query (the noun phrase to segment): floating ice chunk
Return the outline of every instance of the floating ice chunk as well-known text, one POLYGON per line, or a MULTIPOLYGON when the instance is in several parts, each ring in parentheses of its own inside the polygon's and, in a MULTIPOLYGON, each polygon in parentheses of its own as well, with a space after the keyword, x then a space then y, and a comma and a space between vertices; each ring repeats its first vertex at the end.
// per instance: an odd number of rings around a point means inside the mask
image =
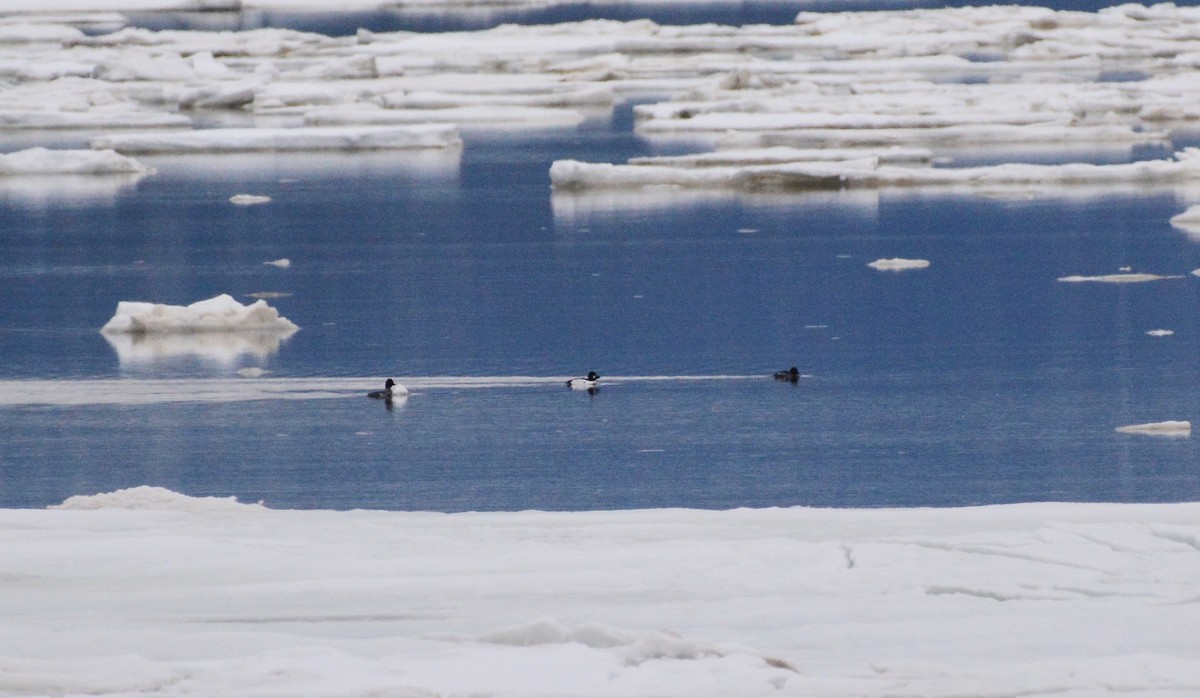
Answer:
POLYGON ((1175 334, 1173 330, 1165 329, 1154 329, 1146 332, 1147 335, 1154 337, 1164 337, 1171 336, 1175 334))
POLYGON ((53 150, 41 147, 36 147, 28 149, 0 155, 0 175, 48 175, 53 174, 70 175, 93 174, 152 174, 154 170, 132 158, 121 155, 112 150, 53 150))
POLYGON ((1162 422, 1139 424, 1117 427, 1116 432, 1136 434, 1182 437, 1190 436, 1191 426, 1190 421, 1164 421, 1162 422))
POLYGON ((930 260, 920 259, 890 258, 888 259, 879 259, 867 264, 867 266, 880 271, 900 271, 920 269, 926 268, 930 266, 930 260))
POLYGON ((244 206, 258 205, 267 203, 271 201, 271 197, 264 195, 238 194, 230 197, 229 202, 235 205, 244 206))
POLYGON ((106 334, 229 332, 270 330, 277 331, 294 331, 298 328, 295 324, 283 317, 263 300, 259 300, 248 306, 243 305, 227 294, 221 295, 185 306, 125 301, 118 303, 116 313, 100 331, 106 334))
POLYGON ((902 163, 915 164, 931 162, 933 155, 928 148, 908 148, 893 146, 881 148, 818 148, 806 149, 783 147, 752 149, 723 150, 715 152, 676 156, 637 157, 629 160, 630 165, 650 165, 674 167, 719 167, 776 164, 782 163, 834 161, 851 161, 867 158, 875 158, 881 163, 891 164, 902 163))
POLYGON ((310 126, 335 126, 378 124, 419 124, 431 122, 461 124, 480 126, 530 127, 535 126, 574 126, 584 121, 584 115, 575 110, 560 108, 496 105, 455 107, 440 109, 389 109, 369 104, 361 104, 317 107, 305 113, 303 122, 310 126))
POLYGON ((282 258, 266 262, 262 264, 273 266, 281 269, 285 269, 290 268, 291 264, 290 260, 286 258, 282 258))
POLYGON ((190 497, 159 487, 139 486, 137 487, 93 495, 79 495, 68 498, 62 504, 48 507, 52 509, 79 510, 117 509, 134 510, 163 510, 201 513, 244 510, 248 508, 262 509, 260 505, 250 505, 238 503, 235 497, 220 498, 214 497, 190 497))
POLYGON ((270 372, 259 367, 247 367, 237 370, 236 373, 240 376, 250 378, 258 378, 270 372))
POLYGON ((35 108, 18 108, 5 105, 0 107, 0 128, 11 129, 126 129, 191 127, 193 122, 188 117, 178 114, 148 111, 139 108, 122 105, 103 106, 76 112, 35 108))
POLYGON ((876 147, 919 144, 931 146, 1022 145, 1058 145, 1083 143, 1101 145, 1166 142, 1168 137, 1164 132, 1134 129, 1127 125, 1078 125, 1065 122, 1027 125, 990 124, 986 126, 970 125, 955 125, 938 128, 800 129, 784 131, 732 132, 720 136, 716 142, 723 148, 777 147, 824 148, 876 147))
POLYGON ((351 150, 442 148, 462 145, 456 127, 442 123, 427 123, 407 126, 375 127, 226 128, 151 134, 119 134, 94 138, 89 145, 94 148, 108 148, 122 152, 149 153, 351 150))
POLYGON ((729 188, 745 191, 797 191, 862 187, 939 186, 1004 186, 1038 184, 1043 185, 1096 185, 1126 183, 1161 184, 1200 181, 1200 163, 1189 148, 1172 160, 1158 160, 1106 165, 1075 163, 1056 165, 1015 164, 958 168, 905 167, 879 164, 878 158, 836 162, 805 162, 739 167, 716 167, 704 168, 586 163, 570 160, 555 161, 551 166, 550 177, 554 188, 570 190, 601 188, 631 188, 668 185, 680 187, 729 188))
POLYGON ((1190 233, 1200 234, 1200 205, 1193 205, 1183 212, 1176 215, 1170 219, 1170 223, 1174 226, 1190 233))
POLYGON ((1099 275, 1093 276, 1075 275, 1060 277, 1056 280, 1061 282, 1076 283, 1094 282, 1099 283, 1141 283, 1172 279, 1180 279, 1184 277, 1180 275, 1160 275, 1145 273, 1120 273, 1118 274, 1099 275))

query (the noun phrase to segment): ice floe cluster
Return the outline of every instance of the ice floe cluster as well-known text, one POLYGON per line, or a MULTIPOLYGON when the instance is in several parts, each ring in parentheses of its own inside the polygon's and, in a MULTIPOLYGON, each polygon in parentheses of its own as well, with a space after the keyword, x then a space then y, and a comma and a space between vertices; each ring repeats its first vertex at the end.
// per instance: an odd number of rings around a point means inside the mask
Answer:
POLYGON ((11 14, 0 26, 0 127, 79 132, 93 148, 133 153, 267 150, 441 148, 457 146, 460 128, 476 126, 568 127, 631 98, 659 100, 635 107, 636 133, 647 139, 699 139, 717 152, 689 158, 640 158, 625 164, 556 162, 549 175, 558 190, 649 187, 785 190, 926 185, 988 186, 1190 182, 1199 179, 1194 154, 1135 164, 1006 164, 965 168, 943 167, 948 149, 977 145, 1102 147, 1165 142, 1175 130, 1200 120, 1197 35, 1200 31, 1200 8, 1124 5, 1094 12, 1060 11, 1036 7, 983 7, 826 13, 803 12, 789 26, 661 26, 649 21, 594 21, 434 34, 361 32, 342 38, 276 28, 229 32, 125 28, 97 36, 43 14, 11 14))
POLYGON ((12 571, 1 577, 0 691, 13 695, 466 696, 712 697, 791 696, 813 697, 1059 695, 1192 695, 1200 684, 1200 640, 1194 579, 1200 572, 1200 505, 1041 504, 935 509, 534 512, 445 514, 368 511, 279 511, 222 497, 189 497, 159 488, 135 488, 69 499, 53 510, 0 510, 0 557, 12 571))

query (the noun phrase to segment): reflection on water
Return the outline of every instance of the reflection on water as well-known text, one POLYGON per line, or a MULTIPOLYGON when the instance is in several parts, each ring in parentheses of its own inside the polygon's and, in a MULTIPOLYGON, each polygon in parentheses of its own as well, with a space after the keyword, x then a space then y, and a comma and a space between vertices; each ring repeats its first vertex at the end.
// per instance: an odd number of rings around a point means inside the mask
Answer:
POLYGON ((144 333, 101 333, 117 355, 122 370, 150 371, 180 358, 194 358, 212 366, 230 368, 242 365, 246 359, 255 359, 259 364, 279 351, 281 344, 295 333, 295 329, 284 330, 222 331, 171 333, 156 332, 144 333))
POLYGON ((22 175, 0 176, 0 202, 7 205, 37 210, 55 207, 82 208, 97 206, 112 206, 119 197, 132 191, 146 174, 94 174, 90 175, 22 175))

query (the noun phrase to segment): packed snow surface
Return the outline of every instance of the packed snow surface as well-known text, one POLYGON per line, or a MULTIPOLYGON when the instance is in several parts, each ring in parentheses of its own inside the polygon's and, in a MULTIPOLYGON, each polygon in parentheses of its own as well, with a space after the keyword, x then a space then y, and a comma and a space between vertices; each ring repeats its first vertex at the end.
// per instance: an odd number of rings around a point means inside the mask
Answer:
POLYGON ((227 294, 221 295, 184 306, 128 301, 119 302, 115 314, 100 330, 106 334, 155 334, 257 331, 296 331, 297 326, 279 314, 277 310, 260 299, 249 305, 243 305, 227 294))
POLYGON ((438 514, 370 511, 278 511, 221 496, 189 497, 150 486, 72 499, 51 510, 0 510, 0 557, 10 572, 1 576, 0 691, 20 695, 459 696, 802 696, 809 697, 1054 695, 1094 697, 1117 685, 1124 694, 1186 696, 1200 691, 1200 616, 1194 581, 1200 573, 1200 504, 1026 504, 958 509, 772 509, 438 514))

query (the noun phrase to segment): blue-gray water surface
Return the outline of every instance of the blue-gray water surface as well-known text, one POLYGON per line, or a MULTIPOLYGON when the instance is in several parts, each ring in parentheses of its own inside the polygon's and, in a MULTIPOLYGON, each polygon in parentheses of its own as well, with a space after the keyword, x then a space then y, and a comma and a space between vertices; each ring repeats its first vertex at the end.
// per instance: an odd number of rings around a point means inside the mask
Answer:
MULTIPOLYGON (((97 380, 236 378, 238 368, 262 368, 270 379, 365 377, 361 389, 333 399, 71 406, 22 404, 0 406, 0 507, 41 507, 77 494, 150 484, 194 495, 233 496, 278 507, 480 510, 775 506, 948 506, 1027 501, 1175 501, 1200 499, 1195 440, 1118 434, 1121 425, 1197 418, 1200 326, 1198 322, 1200 246, 1167 222, 1188 204, 1170 189, 958 194, 937 190, 759 196, 594 197, 551 194, 546 170, 558 157, 608 162, 665 150, 629 134, 627 104, 613 120, 536 133, 468 133, 461 153, 145 158, 159 173, 135 182, 0 183, 0 380, 54 379, 68 392, 97 380), (123 299, 185 304, 223 292, 249 303, 259 293, 302 328, 270 351, 122 356, 98 331, 123 299), (593 396, 559 384, 423 389, 392 409, 362 396, 388 377, 580 376, 592 369, 611 379, 593 396), (1062 276, 1110 274, 1124 268, 1179 277, 1143 284, 1063 283, 1062 276), (890 256, 929 259, 929 269, 877 272, 866 263, 890 256), (228 202, 235 193, 269 195, 270 204, 243 207, 228 202), (797 384, 775 381, 769 374, 795 364, 806 376, 797 384), (621 380, 639 376, 734 376, 707 380, 621 380), (289 258, 286 270, 263 262, 289 258)), ((1093 153, 1106 162, 1131 154, 1093 153)))

